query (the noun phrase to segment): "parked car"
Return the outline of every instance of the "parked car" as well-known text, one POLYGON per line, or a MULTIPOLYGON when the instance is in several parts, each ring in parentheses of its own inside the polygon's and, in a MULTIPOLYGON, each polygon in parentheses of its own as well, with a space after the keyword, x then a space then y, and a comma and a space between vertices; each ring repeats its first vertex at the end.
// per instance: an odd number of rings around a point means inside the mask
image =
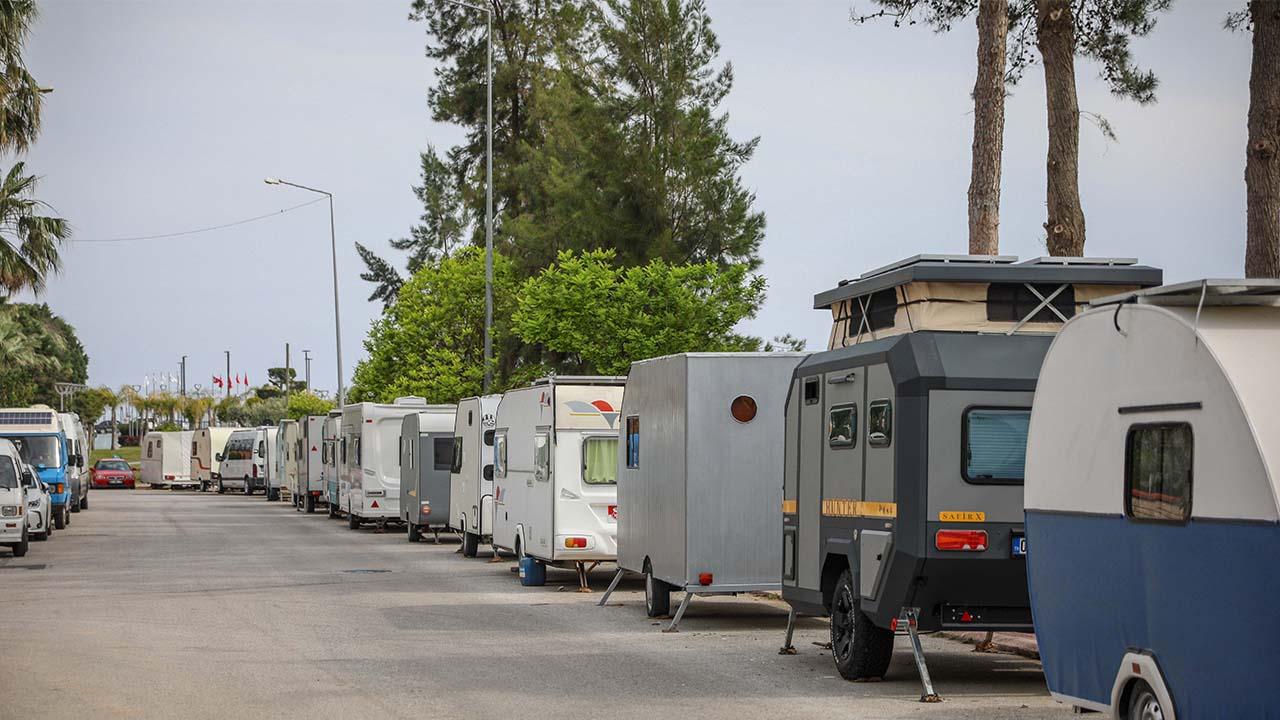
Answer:
POLYGON ((48 540, 52 534, 53 526, 51 494, 47 485, 38 479, 33 469, 23 464, 22 469, 22 483, 25 493, 28 533, 30 538, 40 541, 48 540))
POLYGON ((136 486, 133 470, 127 462, 119 457, 99 459, 91 470, 90 474, 92 486, 96 488, 111 488, 115 487, 132 489, 136 486))
POLYGON ((29 542, 24 484, 35 481, 33 474, 25 470, 23 462, 16 446, 10 440, 0 439, 0 545, 5 545, 12 549, 14 557, 24 557, 29 549, 29 542))

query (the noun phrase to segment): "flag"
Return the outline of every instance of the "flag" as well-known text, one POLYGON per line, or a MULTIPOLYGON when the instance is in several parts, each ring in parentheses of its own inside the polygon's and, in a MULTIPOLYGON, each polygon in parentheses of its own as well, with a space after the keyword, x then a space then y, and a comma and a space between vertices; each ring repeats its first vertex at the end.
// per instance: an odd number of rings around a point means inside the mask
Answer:
POLYGON ((212 379, 213 383, 220 388, 223 387, 223 379, 219 376, 215 375, 212 379))
POLYGON ((245 373, 244 378, 244 382, 246 386, 246 388, 249 384, 249 380, 247 374, 248 373, 245 373))

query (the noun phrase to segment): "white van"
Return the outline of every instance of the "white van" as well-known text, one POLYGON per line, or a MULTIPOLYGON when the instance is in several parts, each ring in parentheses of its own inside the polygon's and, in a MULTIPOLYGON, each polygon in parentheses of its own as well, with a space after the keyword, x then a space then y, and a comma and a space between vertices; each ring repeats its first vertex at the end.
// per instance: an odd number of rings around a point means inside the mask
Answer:
POLYGON ((72 413, 58 413, 59 422, 63 429, 67 442, 67 453, 72 460, 68 463, 67 474, 68 485, 71 489, 71 512, 78 512, 82 509, 87 509, 87 496, 90 484, 87 472, 83 469, 91 444, 87 442, 86 432, 78 416, 72 413))
POLYGON ((550 377, 504 394, 497 411, 495 439, 495 513, 493 547, 514 552, 519 559, 528 556, 544 564, 578 568, 580 582, 585 587, 584 563, 616 560, 618 424, 626 377, 550 377))
POLYGON ((291 487, 295 507, 311 514, 315 511, 316 503, 322 499, 324 489, 323 468, 323 430, 327 417, 322 415, 304 417, 298 422, 297 457, 297 469, 295 481, 291 487))
POLYGON ((282 488, 291 490, 296 487, 298 472, 298 446, 299 426, 297 420, 285 419, 280 421, 276 431, 277 441, 270 457, 274 458, 273 470, 268 473, 268 481, 267 500, 272 501, 280 500, 282 488))
POLYGON ((221 460, 222 477, 219 482, 219 493, 229 488, 242 490, 245 495, 249 495, 258 490, 266 492, 270 465, 268 458, 273 456, 276 445, 277 429, 273 427, 256 428, 236 430, 228 441, 221 460))
POLYGON ((343 410, 341 425, 341 459, 346 493, 345 500, 349 527, 356 530, 362 522, 373 521, 399 520, 400 480, 399 454, 401 425, 405 415, 427 408, 424 398, 417 397, 401 397, 392 404, 359 403, 346 406, 343 410))
POLYGON ((27 503, 25 488, 34 484, 35 478, 25 471, 24 464, 15 445, 7 439, 0 439, 0 545, 11 547, 14 557, 22 557, 26 555, 29 545, 26 511, 27 503))
POLYGON ((193 436, 192 431, 174 431, 164 432, 154 431, 146 434, 142 440, 140 480, 154 488, 164 488, 193 487, 195 484, 192 478, 190 453, 193 436))
POLYGON ((221 476, 218 456, 223 453, 227 442, 233 433, 234 428, 201 428, 193 431, 191 467, 191 475, 194 482, 198 484, 201 491, 208 491, 214 487, 221 476))
POLYGON ((502 395, 489 395, 481 397, 469 397, 460 401, 457 408, 454 430, 453 461, 451 465, 448 528, 463 534, 463 556, 476 557, 479 543, 492 543, 493 521, 493 447, 497 408, 502 395))

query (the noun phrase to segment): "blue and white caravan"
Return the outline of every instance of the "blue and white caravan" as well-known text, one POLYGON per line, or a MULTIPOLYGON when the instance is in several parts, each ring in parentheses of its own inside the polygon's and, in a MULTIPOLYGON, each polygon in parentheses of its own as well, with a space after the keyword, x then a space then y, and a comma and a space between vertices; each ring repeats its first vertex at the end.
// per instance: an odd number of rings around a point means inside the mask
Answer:
POLYGON ((1035 395, 1027 448, 1025 492, 1028 572, 1034 621, 1049 691, 1060 701, 1120 718, 1277 717, 1272 679, 1280 670, 1280 575, 1274 559, 1280 555, 1280 393, 1280 281, 1208 280, 1167 286, 1099 299, 1065 325, 1046 356, 1035 395))

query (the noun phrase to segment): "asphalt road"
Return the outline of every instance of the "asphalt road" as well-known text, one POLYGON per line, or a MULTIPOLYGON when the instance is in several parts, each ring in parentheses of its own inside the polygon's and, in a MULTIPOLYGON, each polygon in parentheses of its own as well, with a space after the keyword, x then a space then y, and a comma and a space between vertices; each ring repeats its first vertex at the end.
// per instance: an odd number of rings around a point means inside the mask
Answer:
POLYGON ((628 580, 606 608, 594 607, 611 571, 593 573, 594 594, 576 593, 573 573, 550 570, 545 588, 521 588, 509 563, 462 559, 456 542, 409 544, 402 532, 349 531, 343 522, 294 512, 289 505, 238 496, 142 490, 91 493, 90 508, 21 560, 0 552, 0 718, 325 718, 647 718, 682 715, 703 718, 996 718, 1067 717, 1069 710, 1048 698, 1038 663, 1013 656, 980 654, 952 640, 924 638, 932 674, 944 703, 917 703, 920 687, 903 638, 885 682, 852 684, 836 677, 829 653, 815 644, 828 640, 825 620, 803 619, 797 628, 797 656, 778 656, 785 624, 785 605, 760 598, 695 599, 678 633, 666 634, 644 615, 642 582, 628 580))

